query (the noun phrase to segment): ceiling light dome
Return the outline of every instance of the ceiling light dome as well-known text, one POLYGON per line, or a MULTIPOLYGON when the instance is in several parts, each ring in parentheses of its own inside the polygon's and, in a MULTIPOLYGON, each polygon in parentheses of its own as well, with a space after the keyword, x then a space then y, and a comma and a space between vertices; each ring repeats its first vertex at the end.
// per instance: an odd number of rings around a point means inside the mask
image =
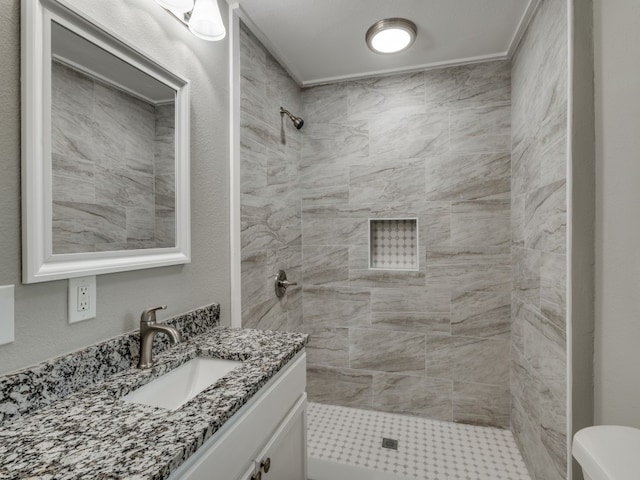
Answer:
POLYGON ((366 41, 368 46, 373 52, 381 54, 390 54, 402 51, 410 47, 413 43, 417 34, 417 28, 415 24, 409 20, 401 18, 390 18, 381 20, 377 22, 369 28, 366 34, 366 41))

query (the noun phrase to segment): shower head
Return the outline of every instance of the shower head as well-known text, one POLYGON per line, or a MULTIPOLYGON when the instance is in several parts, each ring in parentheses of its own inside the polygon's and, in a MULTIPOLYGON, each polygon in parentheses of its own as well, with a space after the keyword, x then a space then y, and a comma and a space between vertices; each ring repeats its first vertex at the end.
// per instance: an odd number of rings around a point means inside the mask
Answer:
POLYGON ((296 129, 298 129, 298 130, 302 128, 304 124, 304 120, 302 118, 295 116, 292 114, 287 110, 282 107, 281 106, 280 111, 281 117, 285 115, 286 114, 291 120, 296 129))

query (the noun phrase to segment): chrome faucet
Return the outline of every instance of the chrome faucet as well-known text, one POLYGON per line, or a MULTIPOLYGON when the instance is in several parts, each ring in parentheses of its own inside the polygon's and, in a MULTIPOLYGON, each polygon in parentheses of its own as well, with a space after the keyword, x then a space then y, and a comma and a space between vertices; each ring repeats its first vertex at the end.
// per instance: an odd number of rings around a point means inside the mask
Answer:
POLYGON ((138 368, 143 369, 153 367, 153 354, 152 350, 153 342, 156 333, 165 333, 169 338, 170 344, 174 345, 182 341, 181 336, 177 329, 169 325, 156 323, 156 311, 167 309, 166 305, 156 307, 148 308, 143 311, 140 322, 140 355, 138 364, 138 368))

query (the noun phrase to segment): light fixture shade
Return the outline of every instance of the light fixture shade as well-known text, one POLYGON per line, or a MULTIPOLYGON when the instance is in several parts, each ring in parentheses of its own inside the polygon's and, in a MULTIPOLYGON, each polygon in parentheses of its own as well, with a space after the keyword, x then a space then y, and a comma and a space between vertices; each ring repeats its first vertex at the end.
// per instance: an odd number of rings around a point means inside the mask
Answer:
POLYGON ((156 2, 164 8, 178 13, 184 13, 188 12, 192 10, 194 5, 194 0, 156 0, 156 2))
POLYGON ((373 52, 381 54, 390 54, 399 52, 406 49, 412 45, 415 40, 417 33, 417 28, 415 24, 409 20, 401 18, 391 18, 381 20, 377 22, 369 28, 366 34, 366 42, 368 46, 373 52))
POLYGON ((215 41, 222 40, 226 35, 226 31, 218 5, 217 0, 197 0, 193 9, 189 22, 189 29, 194 35, 202 39, 210 41, 215 41))

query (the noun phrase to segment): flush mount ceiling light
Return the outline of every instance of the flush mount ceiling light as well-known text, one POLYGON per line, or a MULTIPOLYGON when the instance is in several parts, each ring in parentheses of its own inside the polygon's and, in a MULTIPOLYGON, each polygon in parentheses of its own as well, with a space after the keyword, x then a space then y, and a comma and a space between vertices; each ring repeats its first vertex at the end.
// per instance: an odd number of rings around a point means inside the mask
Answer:
POLYGON ((166 9, 187 26, 192 33, 199 38, 209 41, 215 41, 222 40, 226 35, 226 31, 218 5, 217 0, 156 0, 156 2, 166 9))
POLYGON ((409 20, 401 18, 391 18, 381 20, 377 22, 369 28, 366 34, 366 42, 370 50, 379 54, 391 54, 400 52, 410 47, 413 43, 417 34, 417 28, 415 24, 409 20))

